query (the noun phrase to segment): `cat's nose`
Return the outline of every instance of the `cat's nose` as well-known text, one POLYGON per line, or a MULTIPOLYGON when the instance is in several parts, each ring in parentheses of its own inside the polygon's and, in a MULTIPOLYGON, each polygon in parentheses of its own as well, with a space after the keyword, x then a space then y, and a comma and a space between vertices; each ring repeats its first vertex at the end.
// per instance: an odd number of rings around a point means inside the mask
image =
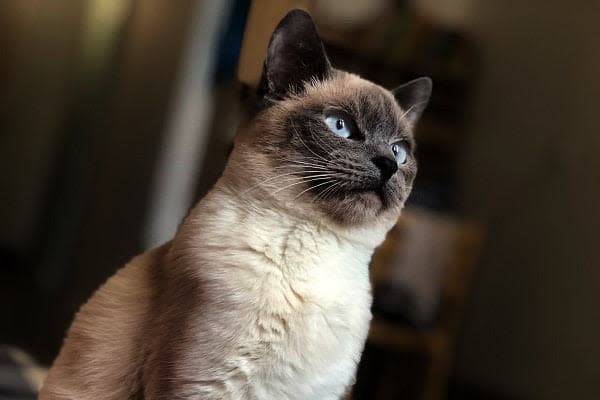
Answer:
POLYGON ((377 156, 371 160, 377 167, 380 171, 382 176, 382 180, 385 182, 389 180, 394 173, 398 170, 398 166, 395 160, 388 157, 382 156, 377 156))

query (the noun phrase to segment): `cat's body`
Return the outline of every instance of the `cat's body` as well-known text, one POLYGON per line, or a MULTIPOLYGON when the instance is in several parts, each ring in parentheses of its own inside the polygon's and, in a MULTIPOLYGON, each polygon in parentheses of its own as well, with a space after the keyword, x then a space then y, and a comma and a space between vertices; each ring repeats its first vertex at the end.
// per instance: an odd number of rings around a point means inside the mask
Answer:
MULTIPOLYGON (((100 288, 78 313, 40 394, 40 400, 71 399, 85 400, 186 399, 339 399, 352 382, 368 330, 371 300, 368 266, 372 254, 394 223, 407 196, 416 170, 412 156, 389 162, 390 144, 410 141, 411 109, 400 109, 390 92, 348 73, 332 70, 325 58, 308 77, 301 74, 303 96, 296 92, 281 96, 280 88, 287 89, 281 67, 269 52, 265 68, 267 97, 271 102, 277 94, 281 98, 260 112, 245 133, 239 136, 223 176, 207 196, 186 217, 172 241, 136 257, 100 288), (331 115, 345 122, 362 135, 359 139, 326 130, 331 115), (376 130, 380 136, 366 136, 376 130)), ((310 30, 312 23, 306 14, 296 11, 286 17, 272 38, 269 51, 286 45, 288 31, 304 34, 298 27, 310 30)), ((425 81, 427 98, 430 83, 425 81)), ((403 150, 396 147, 392 156, 403 150)))
POLYGON ((230 193, 216 190, 201 201, 191 213, 173 241, 138 256, 108 281, 82 309, 74 323, 63 351, 55 363, 49 378, 61 383, 64 398, 85 399, 126 399, 139 380, 144 382, 147 393, 171 393, 169 398, 228 399, 338 399, 350 383, 363 346, 370 318, 370 289, 367 266, 374 248, 386 232, 339 233, 320 223, 283 214, 263 204, 246 203, 247 208, 240 209, 238 199, 230 193), (96 344, 83 354, 77 350, 89 340, 96 344), (170 293, 166 300, 157 282, 162 282, 170 293), (179 381, 177 389, 169 388, 171 378, 179 381), (88 326, 85 316, 93 316, 95 323, 88 326), (223 226, 231 228, 220 234, 215 229, 223 226), (202 380, 203 375, 211 375, 210 381, 202 380), (89 381, 81 382, 81 376, 89 376, 89 381), (106 370, 108 361, 115 366, 106 370))

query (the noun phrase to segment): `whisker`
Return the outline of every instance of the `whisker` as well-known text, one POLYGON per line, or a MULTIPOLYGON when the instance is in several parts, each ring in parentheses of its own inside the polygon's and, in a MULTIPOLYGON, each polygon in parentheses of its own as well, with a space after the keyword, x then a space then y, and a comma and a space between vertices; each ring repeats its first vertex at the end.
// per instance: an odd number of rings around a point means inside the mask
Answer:
POLYGON ((331 192, 333 189, 334 188, 340 185, 340 181, 336 181, 330 186, 320 191, 318 195, 314 197, 312 202, 313 202, 319 199, 324 200, 326 199, 327 193, 331 192))
POLYGON ((344 181, 338 181, 338 184, 333 186, 331 191, 324 196, 325 199, 330 198, 339 193, 342 188, 344 187, 345 183, 344 181))
POLYGON ((333 172, 335 171, 331 171, 329 168, 317 169, 311 169, 312 167, 301 166, 291 165, 287 165, 289 166, 278 168, 279 169, 293 169, 295 174, 307 173, 311 173, 315 172, 318 173, 333 172))
POLYGON ((266 185, 271 187, 276 186, 280 184, 284 184, 288 182, 301 181, 308 182, 320 180, 333 177, 333 175, 329 174, 321 174, 317 175, 301 176, 283 178, 282 180, 275 182, 270 183, 266 185))
POLYGON ((285 176, 292 175, 296 175, 299 173, 296 171, 292 172, 285 173, 271 177, 267 179, 256 184, 242 192, 242 194, 245 194, 254 189, 263 185, 264 183, 278 179, 285 176))
POLYGON ((327 153, 329 153, 333 152, 334 149, 329 145, 325 144, 322 139, 318 136, 311 130, 310 129, 310 133, 313 138, 320 148, 327 153))
POLYGON ((292 128, 296 134, 296 135, 298 139, 304 146, 307 150, 308 150, 319 159, 324 160, 322 161, 328 162, 328 160, 314 152, 312 149, 310 149, 302 139, 300 134, 298 132, 294 125, 292 125, 292 128))
POLYGON ((288 165, 301 165, 308 168, 329 168, 329 166, 324 164, 306 163, 294 161, 281 161, 287 164, 283 165, 280 165, 274 168, 284 168, 288 165))
MULTIPOLYGON (((290 159, 286 158, 280 158, 281 161, 286 162, 311 166, 316 166, 325 167, 331 164, 331 162, 323 163, 322 161, 318 160, 314 162, 310 162, 295 160, 290 159)), ((309 159, 313 159, 315 158, 309 157, 305 157, 309 159)))
POLYGON ((299 184, 301 184, 306 182, 305 180, 301 180, 301 181, 293 183, 289 185, 283 187, 271 193, 271 195, 274 195, 280 192, 281 191, 299 184))
POLYGON ((320 164, 329 165, 332 163, 332 160, 328 160, 321 157, 306 156, 305 154, 304 158, 305 160, 320 164))
MULTIPOLYGON (((294 171, 281 174, 271 177, 256 184, 242 192, 242 194, 246 194, 250 191, 255 189, 269 182, 291 175, 297 175, 294 177, 290 177, 284 180, 285 181, 296 178, 297 179, 304 179, 314 177, 313 175, 303 175, 300 173, 312 173, 323 174, 324 170, 304 170, 302 171, 294 171)), ((321 176, 326 176, 324 175, 318 175, 321 176)))
POLYGON ((315 168, 326 168, 327 170, 334 171, 344 172, 352 174, 356 174, 357 170, 345 167, 342 165, 338 163, 330 161, 327 166, 326 166, 322 164, 314 164, 302 162, 294 160, 290 161, 289 162, 301 165, 313 166, 315 168))
POLYGON ((333 190, 324 198, 327 198, 327 196, 332 197, 337 194, 340 193, 341 189, 343 189, 346 183, 343 181, 339 181, 335 188, 334 186, 333 190))
POLYGON ((326 181, 316 185, 311 186, 308 188, 299 193, 293 200, 294 200, 298 199, 301 195, 310 190, 321 186, 327 184, 329 184, 334 181, 330 180, 328 180, 326 181))
MULTIPOLYGON (((327 178, 331 178, 333 176, 328 175, 324 175, 318 176, 314 176, 302 177, 298 177, 299 181, 293 183, 285 186, 271 193, 273 195, 281 191, 299 184, 315 181, 322 181, 322 180, 327 178)), ((288 178, 290 180, 294 178, 288 178)))

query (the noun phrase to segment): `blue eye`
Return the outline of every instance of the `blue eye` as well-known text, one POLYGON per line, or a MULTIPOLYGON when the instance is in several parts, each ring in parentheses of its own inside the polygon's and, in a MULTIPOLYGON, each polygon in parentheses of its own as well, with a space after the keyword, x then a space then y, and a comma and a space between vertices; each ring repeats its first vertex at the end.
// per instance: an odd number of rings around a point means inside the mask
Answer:
POLYGON ((396 160, 399 164, 403 164, 406 163, 408 157, 408 153, 406 145, 404 142, 397 142, 393 144, 392 143, 391 149, 396 159, 396 160))
POLYGON ((351 135, 350 128, 344 118, 337 116, 330 116, 325 118, 325 122, 331 131, 337 135, 343 138, 349 138, 351 135))

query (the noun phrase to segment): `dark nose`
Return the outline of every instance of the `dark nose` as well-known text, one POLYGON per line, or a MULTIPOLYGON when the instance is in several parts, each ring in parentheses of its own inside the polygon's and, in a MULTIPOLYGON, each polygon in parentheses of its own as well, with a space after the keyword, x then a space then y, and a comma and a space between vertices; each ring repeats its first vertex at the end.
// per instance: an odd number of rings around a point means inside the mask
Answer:
POLYGON ((377 156, 372 159, 373 164, 377 166, 380 171, 384 182, 390 179, 393 174, 399 169, 395 160, 388 157, 382 156, 377 156))

